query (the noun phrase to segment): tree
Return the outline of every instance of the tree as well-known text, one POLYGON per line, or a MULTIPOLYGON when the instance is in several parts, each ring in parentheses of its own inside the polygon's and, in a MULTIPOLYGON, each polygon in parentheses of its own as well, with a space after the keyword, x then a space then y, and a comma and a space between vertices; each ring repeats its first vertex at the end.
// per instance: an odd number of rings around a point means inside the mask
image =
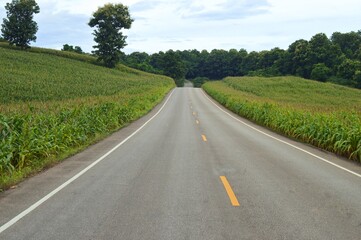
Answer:
POLYGON ((64 44, 62 49, 60 50, 65 51, 74 51, 74 50, 73 46, 66 44, 64 44))
POLYGON ((250 72, 256 70, 258 67, 259 57, 259 53, 255 51, 253 51, 251 52, 243 58, 241 65, 241 72, 245 75, 246 75, 250 72))
POLYGON ((230 76, 231 74, 230 64, 231 62, 230 54, 226 51, 224 50, 215 49, 211 51, 207 60, 207 72, 208 74, 204 77, 208 77, 209 79, 218 80, 222 79, 227 76, 230 76))
POLYGON ((95 12, 89 23, 88 23, 90 27, 97 27, 93 34, 95 36, 94 40, 98 45, 93 46, 98 50, 93 51, 98 57, 98 61, 103 61, 106 66, 111 68, 115 67, 116 63, 119 62, 121 54, 121 49, 126 46, 126 36, 123 36, 121 29, 130 29, 132 22, 134 21, 131 17, 127 6, 125 6, 122 4, 106 4, 95 12))
POLYGON ((249 53, 244 49, 239 50, 233 49, 228 51, 215 49, 210 52, 206 50, 199 51, 195 50, 173 51, 161 52, 150 55, 136 52, 124 57, 123 63, 129 66, 145 71, 167 75, 173 77, 178 85, 182 84, 184 78, 192 80, 195 86, 200 86, 205 79, 210 80, 221 79, 227 76, 268 76, 295 75, 319 81, 326 81, 347 86, 361 88, 361 31, 342 34, 335 32, 330 40, 326 34, 320 33, 313 36, 309 41, 301 39, 296 41, 289 46, 287 50, 276 48, 259 52, 253 51, 249 53))
POLYGON ((163 75, 164 73, 163 71, 164 61, 163 61, 165 53, 161 51, 158 53, 156 53, 151 56, 150 60, 150 64, 154 69, 158 69, 163 75))
POLYGON ((80 48, 82 47, 76 46, 74 48, 74 52, 81 54, 84 53, 82 49, 80 48))
POLYGON ((310 64, 309 55, 309 42, 303 39, 300 39, 291 44, 288 49, 289 56, 288 56, 290 61, 292 64, 290 67, 290 74, 295 75, 296 75, 307 78, 310 76, 312 65, 310 64))
POLYGON ((360 70, 356 70, 356 71, 353 78, 354 81, 353 84, 354 82, 353 86, 359 89, 361 89, 361 72, 360 70))
POLYGON ((325 34, 321 33, 319 33, 312 37, 312 38, 309 42, 309 59, 311 64, 324 63, 328 68, 333 68, 334 66, 339 64, 338 60, 338 56, 342 54, 340 47, 334 44, 329 40, 325 34))
POLYGON ((229 76, 237 76, 241 75, 240 68, 243 59, 243 55, 244 51, 246 56, 247 55, 247 51, 243 49, 242 49, 239 51, 235 49, 230 49, 228 53, 230 59, 229 66, 229 76))
POLYGON ((199 72, 200 68, 199 69, 200 57, 200 53, 199 51, 194 49, 195 50, 191 50, 187 51, 187 50, 181 52, 180 54, 183 61, 187 70, 185 75, 186 79, 192 79, 198 76, 199 76, 199 72))
POLYGON ((197 77, 193 79, 192 82, 194 87, 197 88, 201 88, 201 87, 205 82, 209 81, 209 79, 205 77, 197 77))
POLYGON ((7 18, 3 19, 2 29, 1 29, 4 39, 8 41, 10 45, 15 45, 21 47, 22 49, 29 48, 29 43, 32 41, 36 41, 36 33, 38 30, 37 22, 33 21, 33 15, 39 13, 40 9, 37 3, 33 0, 14 0, 10 3, 7 3, 5 7, 7 11, 7 18))
POLYGON ((81 54, 84 53, 81 48, 82 47, 76 46, 74 48, 74 46, 66 44, 64 44, 62 49, 60 50, 65 51, 73 52, 81 54))
POLYGON ((281 71, 284 63, 282 61, 284 57, 286 51, 279 48, 274 48, 269 51, 261 51, 259 54, 259 60, 257 65, 258 69, 257 73, 258 72, 263 74, 260 75, 265 76, 277 76, 281 75, 281 71))
POLYGON ((339 65, 338 69, 337 76, 348 80, 351 83, 354 78, 356 73, 356 72, 361 70, 361 62, 360 62, 356 60, 346 59, 339 65))
POLYGON ((142 52, 134 52, 129 55, 125 55, 122 60, 121 62, 126 65, 133 68, 148 72, 155 73, 161 73, 160 71, 155 69, 151 64, 151 58, 148 53, 142 52))
POLYGON ((184 84, 184 80, 186 72, 185 64, 184 63, 180 57, 179 52, 178 53, 173 51, 174 50, 169 50, 164 54, 163 59, 163 68, 164 74, 174 79, 177 86, 182 88, 184 84))
POLYGON ((314 65, 311 74, 311 79, 324 82, 331 76, 331 70, 323 63, 319 63, 314 65))
POLYGON ((347 33, 334 32, 332 36, 331 35, 331 40, 334 44, 339 46, 340 50, 348 57, 346 58, 354 59, 357 57, 356 53, 359 49, 361 44, 361 33, 359 32, 355 32, 351 31, 353 32, 347 33))

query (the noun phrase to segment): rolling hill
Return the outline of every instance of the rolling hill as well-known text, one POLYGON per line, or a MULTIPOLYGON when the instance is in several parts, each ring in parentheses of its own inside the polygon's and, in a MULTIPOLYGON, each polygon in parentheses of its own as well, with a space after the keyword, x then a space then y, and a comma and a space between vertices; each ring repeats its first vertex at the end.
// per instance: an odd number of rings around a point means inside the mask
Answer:
POLYGON ((0 155, 0 189, 5 188, 28 175, 64 158, 104 137, 110 133, 126 125, 145 114, 161 101, 164 97, 174 86, 174 81, 170 78, 143 72, 119 65, 114 70, 100 66, 92 56, 39 48, 32 48, 27 51, 20 51, 8 46, 4 43, 0 43, 0 155))

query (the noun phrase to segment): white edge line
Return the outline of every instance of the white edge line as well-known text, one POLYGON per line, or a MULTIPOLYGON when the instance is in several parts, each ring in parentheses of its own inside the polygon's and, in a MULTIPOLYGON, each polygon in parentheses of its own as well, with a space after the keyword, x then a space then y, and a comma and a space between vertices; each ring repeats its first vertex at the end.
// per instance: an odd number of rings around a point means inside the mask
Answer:
POLYGON ((170 98, 173 94, 175 90, 173 90, 163 105, 154 116, 153 116, 139 128, 129 136, 109 151, 101 157, 87 167, 71 178, 54 190, 38 201, 22 212, 6 223, 0 227, 0 234, 13 225, 28 214, 30 213, 57 193, 66 187, 73 182, 92 168, 107 157, 109 155, 126 142, 135 135, 141 130, 161 112, 168 102, 170 98))
POLYGON ((237 121, 256 131, 273 139, 280 142, 292 147, 298 150, 308 154, 320 160, 336 167, 354 175, 361 178, 361 174, 359 174, 355 172, 341 166, 323 158, 312 153, 303 149, 292 144, 275 137, 260 130, 254 127, 235 117, 229 113, 224 110, 220 107, 209 97, 207 95, 202 88, 202 92, 207 99, 219 109, 226 114, 237 121))

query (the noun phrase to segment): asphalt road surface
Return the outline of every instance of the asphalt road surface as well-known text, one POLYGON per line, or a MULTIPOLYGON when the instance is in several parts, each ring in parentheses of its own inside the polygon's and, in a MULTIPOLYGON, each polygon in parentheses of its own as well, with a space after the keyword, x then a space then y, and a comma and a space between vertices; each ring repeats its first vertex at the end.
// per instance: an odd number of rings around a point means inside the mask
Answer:
POLYGON ((52 240, 127 239, 238 239, 361 239, 361 167, 331 154, 285 138, 229 113, 212 102, 201 89, 178 88, 160 105, 148 115, 70 159, 22 183, 15 188, 0 194, 0 239, 52 240))

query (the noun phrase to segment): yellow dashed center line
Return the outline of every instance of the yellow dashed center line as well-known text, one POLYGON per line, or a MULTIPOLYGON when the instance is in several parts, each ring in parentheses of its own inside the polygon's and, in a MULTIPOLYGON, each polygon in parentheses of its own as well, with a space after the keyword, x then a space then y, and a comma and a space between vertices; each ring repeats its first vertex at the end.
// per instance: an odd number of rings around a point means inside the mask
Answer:
POLYGON ((205 135, 202 135, 202 138, 204 142, 207 142, 207 139, 205 135))
POLYGON ((199 120, 196 120, 196 124, 199 125, 200 124, 199 120))
POLYGON ((220 178, 224 186, 233 206, 237 207, 240 206, 240 205, 237 198, 234 193, 226 177, 224 176, 220 176, 220 178))

